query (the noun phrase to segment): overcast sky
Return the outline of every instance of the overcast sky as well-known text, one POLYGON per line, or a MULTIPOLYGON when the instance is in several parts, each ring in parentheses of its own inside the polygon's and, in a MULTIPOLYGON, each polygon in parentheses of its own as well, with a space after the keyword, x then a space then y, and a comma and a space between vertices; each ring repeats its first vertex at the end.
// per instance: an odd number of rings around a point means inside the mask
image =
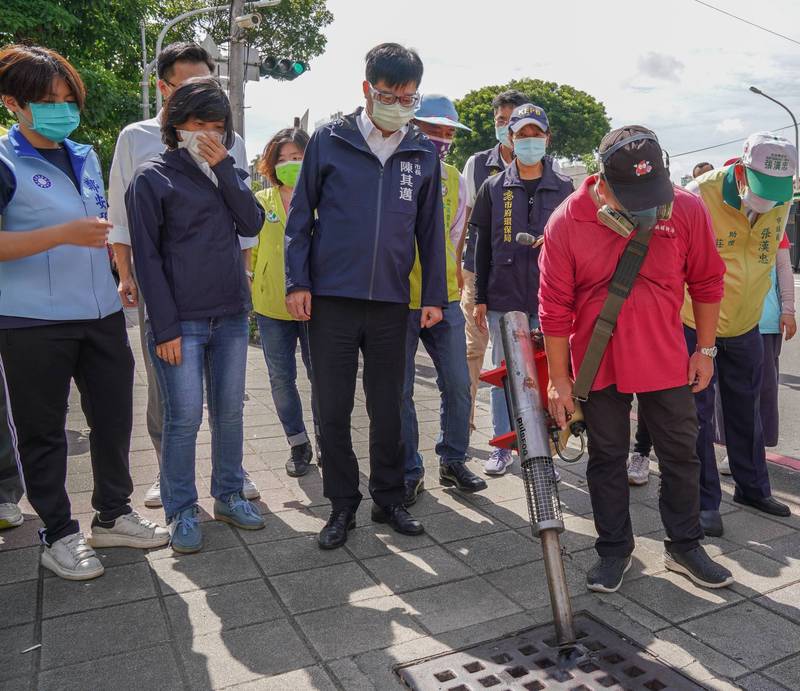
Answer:
MULTIPOLYGON (((573 85, 603 102, 614 126, 642 123, 656 131, 664 148, 672 154, 672 171, 675 181, 701 159, 717 165, 742 151, 738 143, 683 157, 675 154, 743 137, 754 131, 784 127, 792 123, 786 111, 747 90, 752 83, 800 114, 800 46, 725 16, 691 0, 585 0, 505 3, 458 0, 328 0, 335 21, 324 31, 328 39, 327 52, 312 62, 310 72, 287 84, 268 80, 246 85, 246 143, 251 159, 278 129, 291 124, 292 118, 310 108, 310 124, 338 110, 349 111, 361 103, 365 53, 375 44, 392 40, 417 49, 426 67, 420 90, 459 98, 470 90, 519 78, 537 78, 573 85)), ((796 0, 707 0, 712 4, 800 41, 800 2, 796 0)), ((793 129, 781 133, 793 140, 793 129)))

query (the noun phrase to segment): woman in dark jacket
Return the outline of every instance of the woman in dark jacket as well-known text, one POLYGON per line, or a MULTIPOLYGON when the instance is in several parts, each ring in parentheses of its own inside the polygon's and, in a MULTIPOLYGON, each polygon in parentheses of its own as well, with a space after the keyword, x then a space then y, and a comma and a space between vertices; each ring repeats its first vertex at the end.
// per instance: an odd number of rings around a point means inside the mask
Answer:
POLYGON ((195 481, 196 436, 203 414, 203 383, 206 387, 212 440, 212 490, 215 518, 245 529, 259 529, 265 525, 259 510, 242 496, 243 416, 250 294, 237 235, 256 236, 262 227, 265 214, 245 182, 246 172, 236 169, 226 147, 233 143, 232 117, 227 97, 217 82, 209 77, 189 80, 175 90, 166 103, 162 117, 162 134, 167 151, 138 168, 126 193, 126 205, 130 226, 134 261, 148 316, 148 341, 164 403, 164 431, 162 445, 161 493, 174 551, 197 552, 202 546, 195 481))

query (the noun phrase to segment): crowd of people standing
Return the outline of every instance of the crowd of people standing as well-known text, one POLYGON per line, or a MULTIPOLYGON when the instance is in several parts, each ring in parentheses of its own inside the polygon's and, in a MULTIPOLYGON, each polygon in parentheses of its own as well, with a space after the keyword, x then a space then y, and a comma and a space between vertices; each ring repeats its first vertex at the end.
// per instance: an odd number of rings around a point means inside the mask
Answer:
MULTIPOLYGON (((243 466, 243 422, 249 315, 255 313, 275 407, 288 444, 287 475, 304 476, 317 459, 332 512, 317 541, 323 550, 345 545, 363 495, 350 429, 360 359, 369 421, 369 488, 372 520, 414 537, 425 529, 409 510, 426 487, 414 401, 415 355, 421 342, 434 364, 440 396, 439 483, 462 492, 481 492, 488 482, 470 467, 468 452, 479 374, 489 345, 494 367, 504 359, 499 320, 506 311, 522 311, 544 335, 550 374, 550 414, 563 427, 580 399, 589 434, 588 483, 596 527, 598 560, 587 575, 588 588, 606 593, 619 589, 634 546, 628 506, 630 485, 648 481, 651 447, 655 447, 662 484, 659 505, 666 534, 665 565, 705 587, 727 587, 733 576, 704 552, 703 537, 723 534, 720 484, 714 449, 715 390, 719 392, 735 501, 770 514, 788 515, 789 508, 771 496, 764 446, 777 443, 777 373, 781 338, 795 334, 793 282, 786 280, 786 226, 798 151, 783 138, 761 132, 748 138, 742 156, 718 170, 699 163, 693 189, 675 188, 656 133, 637 125, 608 132, 599 145, 599 170, 576 189, 548 150, 553 135, 547 112, 519 91, 504 91, 491 103, 497 144, 469 158, 462 173, 444 160, 458 130, 467 130, 448 96, 420 93, 424 65, 417 52, 393 43, 379 44, 366 55, 362 106, 308 134, 297 128, 282 129, 267 143, 257 165, 270 187, 253 194, 242 139, 233 131, 230 105, 205 50, 192 42, 169 45, 158 57, 158 84, 166 103, 155 118, 127 126, 118 137, 106 199, 100 164, 91 146, 70 140, 88 96, 80 75, 66 59, 45 47, 9 46, 0 51, 0 98, 18 122, 0 140, 0 352, 5 365, 0 417, 0 529, 21 524, 18 502, 24 491, 43 523, 41 564, 63 578, 83 581, 104 573, 93 547, 170 548, 184 554, 204 546, 195 473, 197 436, 207 402, 211 439, 213 517, 246 531, 264 528, 258 490, 243 466), (143 503, 164 508, 165 528, 143 518, 129 505, 133 488, 128 463, 132 420, 133 360, 121 308, 137 308, 148 386, 147 425, 160 468, 143 503), (73 518, 65 484, 67 468, 66 413, 73 378, 89 425, 95 513, 88 539, 73 518), (312 440, 297 387, 297 345, 311 385, 312 440), (623 291, 615 281, 618 267, 634 249, 645 259, 623 291), (629 456, 631 403, 636 393, 639 415, 636 449, 629 456), (119 283, 114 280, 106 245, 111 244, 119 283), (616 315, 608 317, 609 294, 617 294, 616 315), (587 361, 595 365, 590 377, 578 377, 587 361)), ((513 430, 505 398, 499 388, 490 395, 494 437, 513 430)), ((513 463, 512 452, 496 447, 483 466, 485 476, 503 475, 513 463)))

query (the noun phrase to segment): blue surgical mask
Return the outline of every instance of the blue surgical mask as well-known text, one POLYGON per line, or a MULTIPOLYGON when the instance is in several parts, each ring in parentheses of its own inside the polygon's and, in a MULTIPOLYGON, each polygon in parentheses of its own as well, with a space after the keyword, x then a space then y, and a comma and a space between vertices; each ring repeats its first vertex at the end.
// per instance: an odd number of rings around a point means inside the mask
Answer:
POLYGON ((508 148, 511 148, 511 144, 508 138, 508 125, 502 126, 495 126, 495 132, 497 141, 508 148))
POLYGON ((513 144, 514 152, 517 159, 524 165, 534 165, 542 160, 546 152, 546 138, 542 137, 527 137, 514 140, 513 144))
POLYGON ((53 142, 61 143, 80 125, 80 112, 76 103, 68 102, 61 103, 30 103, 32 122, 28 122, 21 111, 17 114, 19 118, 26 121, 26 123, 32 130, 53 142))

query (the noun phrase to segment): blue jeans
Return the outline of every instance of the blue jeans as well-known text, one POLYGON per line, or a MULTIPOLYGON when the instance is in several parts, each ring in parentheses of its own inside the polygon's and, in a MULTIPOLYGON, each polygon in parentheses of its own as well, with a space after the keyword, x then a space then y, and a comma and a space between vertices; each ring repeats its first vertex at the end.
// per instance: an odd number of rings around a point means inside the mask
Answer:
MULTIPOLYGON (((296 446, 309 442, 303 418, 302 405, 296 384, 297 375, 296 360, 296 351, 299 340, 301 355, 309 380, 311 379, 308 339, 308 325, 304 322, 274 319, 257 313, 256 318, 261 338, 262 347, 268 370, 272 397, 276 410, 290 446, 296 446)), ((317 431, 316 408, 312 388, 312 410, 315 432, 317 431)))
MULTIPOLYGON (((492 387, 490 391, 491 410, 494 438, 512 431, 504 389, 497 387, 492 387)), ((500 327, 500 319, 504 313, 497 311, 487 311, 487 320, 491 345, 491 358, 493 367, 496 368, 500 366, 505 357, 500 327)), ((538 315, 531 315, 528 320, 531 330, 539 327, 538 315)))
POLYGON ((408 320, 406 350, 406 365, 402 407, 402 431, 405 453, 405 476, 407 481, 418 480, 424 473, 422 458, 418 451, 419 432, 413 397, 416 370, 415 357, 420 340, 433 361, 437 375, 437 385, 441 395, 440 412, 440 432, 435 449, 442 465, 465 461, 469 437, 469 423, 471 400, 469 371, 467 366, 464 316, 459 301, 449 303, 444 309, 442 321, 428 329, 420 329, 420 310, 410 310, 408 320))
POLYGON ((201 319, 181 322, 181 365, 173 366, 157 357, 152 333, 148 333, 148 344, 162 396, 164 412, 161 475, 161 496, 167 521, 171 520, 177 513, 196 504, 195 465, 196 439, 203 415, 203 384, 205 379, 212 443, 212 468, 211 495, 223 499, 243 489, 243 412, 248 340, 248 320, 246 312, 239 315, 201 319))

